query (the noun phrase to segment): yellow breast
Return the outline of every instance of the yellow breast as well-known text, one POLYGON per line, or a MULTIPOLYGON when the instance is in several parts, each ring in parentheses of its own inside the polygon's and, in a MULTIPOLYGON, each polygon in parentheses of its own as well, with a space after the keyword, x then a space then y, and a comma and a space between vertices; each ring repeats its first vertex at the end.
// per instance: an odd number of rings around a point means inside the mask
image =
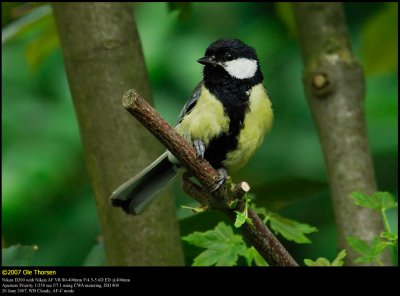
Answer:
POLYGON ((227 132, 229 128, 229 118, 224 115, 224 109, 222 103, 219 101, 203 86, 201 92, 201 94, 196 104, 196 107, 191 110, 176 127, 177 132, 183 136, 188 142, 198 139, 202 140, 206 146, 208 145, 210 140, 223 133, 227 132))
POLYGON ((223 163, 228 171, 234 171, 239 169, 245 165, 254 154, 256 150, 261 144, 265 134, 271 129, 273 118, 273 113, 271 103, 267 94, 262 84, 258 84, 250 90, 249 101, 249 110, 246 114, 244 120, 244 124, 238 139, 238 147, 233 151, 228 153, 226 159, 223 163))

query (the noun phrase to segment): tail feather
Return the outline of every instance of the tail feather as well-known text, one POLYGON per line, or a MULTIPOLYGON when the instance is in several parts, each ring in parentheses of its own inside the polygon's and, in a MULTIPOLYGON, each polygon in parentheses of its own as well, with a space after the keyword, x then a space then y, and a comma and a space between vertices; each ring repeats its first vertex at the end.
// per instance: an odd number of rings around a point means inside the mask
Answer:
POLYGON ((154 198, 159 193, 165 188, 170 185, 177 175, 177 171, 173 164, 168 159, 167 152, 162 155, 139 174, 124 183, 111 194, 111 201, 114 206, 120 207, 129 214, 139 214, 154 198))

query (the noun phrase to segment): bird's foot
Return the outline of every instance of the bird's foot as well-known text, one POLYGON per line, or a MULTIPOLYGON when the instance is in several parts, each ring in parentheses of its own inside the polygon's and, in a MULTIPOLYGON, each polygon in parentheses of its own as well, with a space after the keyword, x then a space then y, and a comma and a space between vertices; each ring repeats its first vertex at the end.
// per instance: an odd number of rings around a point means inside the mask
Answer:
POLYGON ((204 141, 198 140, 194 140, 193 143, 193 145, 196 151, 197 158, 202 159, 204 159, 205 151, 205 146, 203 142, 204 141))
POLYGON ((217 180, 216 184, 213 188, 211 192, 213 192, 220 188, 224 183, 226 180, 228 176, 227 172, 225 168, 222 167, 217 170, 219 174, 219 178, 217 180))

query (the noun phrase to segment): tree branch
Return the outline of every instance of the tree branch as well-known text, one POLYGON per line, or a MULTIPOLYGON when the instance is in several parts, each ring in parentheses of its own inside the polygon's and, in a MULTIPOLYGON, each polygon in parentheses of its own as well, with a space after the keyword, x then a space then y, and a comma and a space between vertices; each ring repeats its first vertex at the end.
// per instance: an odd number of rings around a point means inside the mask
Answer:
MULTIPOLYGON (((329 181, 339 238, 339 247, 348 250, 347 264, 357 264, 353 261, 359 256, 349 245, 346 240, 346 236, 356 236, 362 239, 370 241, 382 231, 382 222, 380 216, 368 209, 356 206, 350 196, 353 191, 361 191, 369 195, 376 191, 376 184, 372 159, 369 151, 366 130, 365 118, 363 109, 364 95, 364 80, 362 67, 352 54, 343 9, 341 3, 309 2, 293 4, 300 44, 304 62, 303 84, 310 108, 317 127, 325 159, 326 168, 329 181)), ((383 261, 388 265, 391 259, 387 257, 383 261)))
MULTIPOLYGON (((203 188, 190 182, 186 175, 183 179, 184 190, 201 203, 203 207, 217 209, 224 212, 234 221, 236 216, 235 210, 244 211, 244 206, 243 196, 250 188, 244 181, 236 185, 232 190, 228 190, 225 186, 221 186, 217 191, 211 192, 219 176, 218 172, 205 160, 197 158, 194 148, 185 140, 141 97, 134 90, 130 90, 124 95, 122 105, 140 122, 171 152, 188 171, 192 175, 200 182, 203 188)), ((298 266, 295 261, 253 210, 249 208, 248 215, 252 222, 251 224, 245 223, 241 228, 245 237, 258 251, 261 255, 270 265, 283 266, 298 266)))

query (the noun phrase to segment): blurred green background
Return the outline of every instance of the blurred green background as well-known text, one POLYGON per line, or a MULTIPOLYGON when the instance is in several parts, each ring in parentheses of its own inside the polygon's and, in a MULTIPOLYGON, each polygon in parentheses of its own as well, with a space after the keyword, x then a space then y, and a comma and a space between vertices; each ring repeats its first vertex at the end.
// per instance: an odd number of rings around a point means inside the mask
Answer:
MULTIPOLYGON (((146 60, 156 108, 170 123, 174 124, 179 111, 201 77, 202 66, 196 62, 210 43, 221 37, 236 37, 256 48, 275 113, 274 127, 251 162, 234 180, 249 180, 256 203, 292 219, 316 226, 319 231, 309 236, 313 243, 300 245, 281 240, 299 262, 306 258, 326 257, 333 259, 338 252, 336 232, 319 142, 303 92, 301 81, 302 64, 296 39, 293 19, 287 3, 202 3, 180 4, 156 3, 134 3, 134 10, 146 60)), ((78 127, 71 100, 50 7, 46 4, 2 3, 2 244, 38 245, 33 265, 82 265, 100 237, 97 213, 85 168, 78 127)), ((397 197, 398 161, 398 28, 398 3, 344 3, 353 50, 366 69, 366 111, 369 141, 374 161, 379 190, 393 192, 397 197)), ((211 229, 224 217, 214 212, 196 215, 180 208, 181 204, 192 206, 196 204, 182 192, 178 181, 173 188, 177 203, 177 212, 182 234, 211 229)), ((183 242, 187 265, 200 251, 183 242)), ((397 211, 390 211, 391 224, 397 225, 397 211)))

